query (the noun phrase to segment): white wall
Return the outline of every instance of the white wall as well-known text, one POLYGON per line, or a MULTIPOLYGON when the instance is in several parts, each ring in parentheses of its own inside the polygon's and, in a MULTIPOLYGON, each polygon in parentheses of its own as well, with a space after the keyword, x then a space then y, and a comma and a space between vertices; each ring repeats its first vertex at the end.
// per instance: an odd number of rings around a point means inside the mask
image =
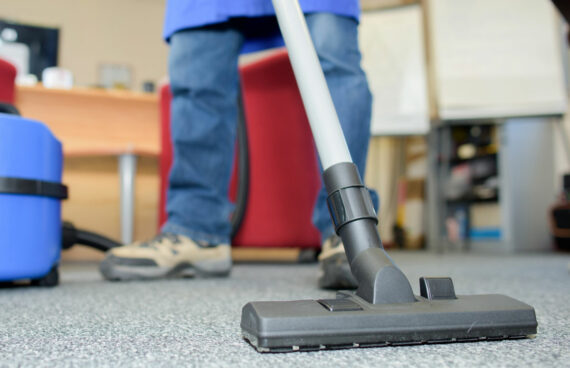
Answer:
POLYGON ((157 82, 166 74, 167 47, 161 39, 165 0, 1 0, 0 17, 11 21, 36 25, 60 28, 59 65, 69 69, 74 73, 76 85, 93 85, 97 83, 98 69, 101 63, 123 64, 130 65, 133 71, 133 89, 140 89, 143 81, 150 80, 157 82))

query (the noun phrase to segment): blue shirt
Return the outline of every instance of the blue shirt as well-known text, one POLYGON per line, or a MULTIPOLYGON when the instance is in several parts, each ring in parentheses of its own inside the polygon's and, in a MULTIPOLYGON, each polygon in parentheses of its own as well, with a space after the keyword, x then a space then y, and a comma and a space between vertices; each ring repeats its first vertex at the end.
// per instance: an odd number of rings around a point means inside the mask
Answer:
MULTIPOLYGON (((184 29, 203 26, 227 21, 231 18, 240 17, 252 17, 269 16, 275 14, 271 0, 167 0, 163 36, 167 41, 174 32, 184 29)), ((358 0, 300 0, 301 9, 306 13, 315 12, 329 12, 341 15, 350 16, 358 19, 360 9, 358 0)))

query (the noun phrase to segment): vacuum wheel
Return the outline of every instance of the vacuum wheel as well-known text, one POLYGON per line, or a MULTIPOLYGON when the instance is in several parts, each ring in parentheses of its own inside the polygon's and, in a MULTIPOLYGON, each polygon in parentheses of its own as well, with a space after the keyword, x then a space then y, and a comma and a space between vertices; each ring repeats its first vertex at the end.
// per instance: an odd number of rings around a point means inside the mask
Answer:
POLYGON ((51 269, 46 275, 38 279, 34 279, 30 281, 32 286, 47 287, 53 287, 59 284, 59 274, 57 265, 56 265, 51 268, 51 269))

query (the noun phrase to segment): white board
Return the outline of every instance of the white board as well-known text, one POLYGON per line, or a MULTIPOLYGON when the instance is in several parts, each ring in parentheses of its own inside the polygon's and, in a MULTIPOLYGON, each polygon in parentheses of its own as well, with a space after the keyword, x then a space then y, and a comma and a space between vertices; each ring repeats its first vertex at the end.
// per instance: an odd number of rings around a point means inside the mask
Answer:
POLYGON ((434 64, 438 111, 441 119, 456 119, 560 114, 566 111, 566 97, 561 50, 562 41, 556 11, 549 0, 429 0, 428 7, 431 53, 434 64))
POLYGON ((420 5, 413 5, 394 9, 362 12, 359 39, 362 56, 362 66, 366 73, 374 100, 373 105, 371 131, 373 135, 408 135, 425 134, 429 129, 429 117, 427 91, 424 39, 422 16, 420 5))

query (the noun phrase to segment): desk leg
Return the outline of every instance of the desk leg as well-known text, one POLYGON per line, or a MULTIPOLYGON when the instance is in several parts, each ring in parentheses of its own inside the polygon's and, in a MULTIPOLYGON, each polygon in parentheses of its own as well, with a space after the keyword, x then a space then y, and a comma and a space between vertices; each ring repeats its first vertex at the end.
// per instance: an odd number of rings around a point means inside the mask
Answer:
POLYGON ((120 202, 121 240, 122 244, 128 244, 133 242, 134 224, 135 194, 135 182, 137 158, 135 154, 131 153, 127 153, 119 155, 120 196, 120 202))

